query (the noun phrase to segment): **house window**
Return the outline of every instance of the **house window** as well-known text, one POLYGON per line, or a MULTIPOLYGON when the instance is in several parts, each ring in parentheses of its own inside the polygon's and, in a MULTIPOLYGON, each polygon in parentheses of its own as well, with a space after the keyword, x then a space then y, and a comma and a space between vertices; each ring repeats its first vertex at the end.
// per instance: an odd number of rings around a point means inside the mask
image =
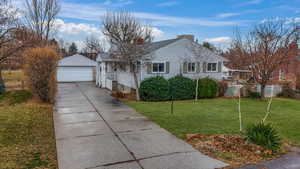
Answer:
POLYGON ((208 63, 207 66, 207 72, 217 72, 217 63, 208 63))
POLYGON ((187 72, 190 73, 195 73, 196 71, 196 63, 188 63, 187 66, 187 72))
POLYGON ((152 63, 152 73, 165 73, 165 63, 163 62, 158 62, 156 63, 152 63))

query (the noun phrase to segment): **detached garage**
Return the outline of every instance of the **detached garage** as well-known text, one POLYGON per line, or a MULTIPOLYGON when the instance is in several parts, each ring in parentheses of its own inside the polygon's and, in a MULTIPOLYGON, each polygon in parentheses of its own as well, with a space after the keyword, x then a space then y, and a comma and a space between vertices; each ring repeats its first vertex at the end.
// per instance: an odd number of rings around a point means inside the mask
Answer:
POLYGON ((72 56, 71 56, 61 59, 58 64, 57 73, 57 81, 60 82, 79 82, 90 81, 94 81, 95 77, 95 74, 96 62, 84 56, 77 54, 72 56))

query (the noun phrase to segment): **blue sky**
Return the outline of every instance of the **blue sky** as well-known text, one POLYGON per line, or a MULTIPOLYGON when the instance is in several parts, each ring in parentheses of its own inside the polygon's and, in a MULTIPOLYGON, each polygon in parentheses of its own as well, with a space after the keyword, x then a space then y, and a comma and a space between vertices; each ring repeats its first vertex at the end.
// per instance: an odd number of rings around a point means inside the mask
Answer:
POLYGON ((88 36, 92 35, 102 37, 101 30, 101 16, 108 10, 126 10, 134 13, 137 18, 150 24, 153 28, 157 40, 173 38, 180 34, 193 34, 201 41, 209 41, 220 47, 229 42, 233 35, 233 31, 237 26, 243 32, 247 32, 252 26, 266 19, 275 18, 288 18, 300 22, 300 0, 204 0, 128 0, 61 0, 62 7, 58 22, 59 27, 58 36, 68 42, 75 41, 79 44, 88 36))

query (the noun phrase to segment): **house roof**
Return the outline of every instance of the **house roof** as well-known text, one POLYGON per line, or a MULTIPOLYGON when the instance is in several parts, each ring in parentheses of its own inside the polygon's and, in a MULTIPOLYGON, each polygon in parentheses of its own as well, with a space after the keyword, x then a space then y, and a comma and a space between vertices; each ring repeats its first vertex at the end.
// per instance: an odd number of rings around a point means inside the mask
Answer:
POLYGON ((84 56, 77 54, 67 57, 64 58, 59 61, 58 66, 80 66, 85 67, 85 66, 89 67, 93 67, 97 65, 98 64, 94 61, 84 56))
MULTIPOLYGON (((193 43, 193 47, 198 48, 194 50, 199 55, 198 57, 204 60, 210 61, 219 60, 226 61, 228 60, 221 56, 220 56, 216 53, 210 50, 195 42, 191 42, 193 43)), ((144 53, 148 54, 155 51, 167 46, 180 40, 185 39, 183 38, 174 38, 176 39, 172 39, 160 41, 144 44, 143 47, 144 47, 146 52, 144 53)), ((98 56, 97 61, 118 61, 118 60, 111 58, 109 53, 103 53, 98 56)))
POLYGON ((146 51, 146 53, 150 53, 164 47, 177 41, 181 39, 177 38, 175 39, 164 40, 162 41, 154 42, 146 44, 143 45, 146 51))

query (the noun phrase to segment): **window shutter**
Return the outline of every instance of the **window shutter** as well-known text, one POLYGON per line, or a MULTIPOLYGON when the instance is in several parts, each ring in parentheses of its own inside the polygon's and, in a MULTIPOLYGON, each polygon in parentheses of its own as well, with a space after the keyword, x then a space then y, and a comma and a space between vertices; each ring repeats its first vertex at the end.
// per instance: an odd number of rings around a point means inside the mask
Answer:
POLYGON ((206 72, 207 67, 206 69, 207 66, 207 63, 205 62, 203 62, 203 72, 206 73, 207 71, 206 72))
POLYGON ((201 72, 201 63, 199 62, 197 62, 196 72, 199 73, 201 72))
POLYGON ((183 73, 186 74, 187 72, 187 62, 184 62, 183 65, 183 73))
POLYGON ((218 62, 218 72, 221 73, 222 71, 222 62, 218 62))
POLYGON ((152 63, 147 63, 147 72, 148 74, 152 74, 152 63))
POLYGON ((166 62, 166 73, 168 74, 170 71, 170 62, 166 62))

